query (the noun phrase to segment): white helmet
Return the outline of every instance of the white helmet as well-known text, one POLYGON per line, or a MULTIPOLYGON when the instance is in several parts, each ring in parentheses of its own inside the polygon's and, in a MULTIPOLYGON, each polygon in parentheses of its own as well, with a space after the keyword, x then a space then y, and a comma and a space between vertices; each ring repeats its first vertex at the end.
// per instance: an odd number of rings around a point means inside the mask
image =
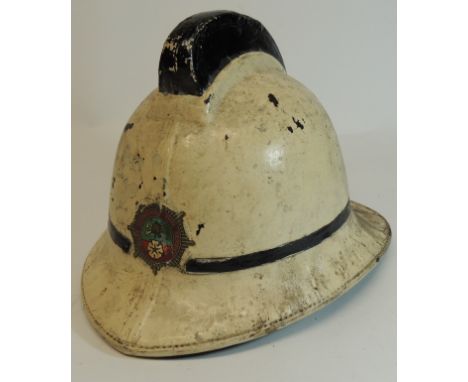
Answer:
POLYGON ((195 15, 181 22, 169 36, 164 46, 159 67, 159 86, 141 103, 126 125, 118 148, 113 175, 108 227, 90 253, 83 270, 82 285, 85 306, 92 323, 112 346, 127 354, 142 356, 169 356, 203 352, 247 341, 272 332, 318 310, 345 292, 373 268, 385 251, 391 236, 389 225, 380 214, 349 199, 345 170, 336 135, 328 115, 314 95, 286 73, 279 50, 267 30, 257 21, 240 14, 222 11, 195 15))

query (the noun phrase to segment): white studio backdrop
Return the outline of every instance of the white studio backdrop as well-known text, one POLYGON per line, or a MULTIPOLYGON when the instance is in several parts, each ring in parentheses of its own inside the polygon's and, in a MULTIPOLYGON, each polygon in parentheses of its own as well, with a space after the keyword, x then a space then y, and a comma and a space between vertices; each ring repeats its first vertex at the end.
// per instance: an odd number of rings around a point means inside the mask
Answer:
POLYGON ((72 372, 74 381, 208 381, 221 379, 225 381, 333 381, 386 382, 396 380, 396 54, 396 2, 386 0, 236 1, 76 0, 72 3, 72 343, 72 372), (346 165, 351 198, 376 209, 388 219, 394 234, 390 248, 375 271, 349 293, 318 313, 287 328, 256 341, 229 349, 200 356, 170 360, 150 360, 123 356, 108 346, 89 325, 81 307, 80 280, 82 266, 88 252, 106 225, 112 166, 119 137, 130 115, 147 94, 157 86, 157 69, 162 46, 168 34, 183 19, 195 13, 220 9, 237 11, 259 20, 270 32, 281 51, 288 73, 315 93, 329 113, 338 135, 346 165))

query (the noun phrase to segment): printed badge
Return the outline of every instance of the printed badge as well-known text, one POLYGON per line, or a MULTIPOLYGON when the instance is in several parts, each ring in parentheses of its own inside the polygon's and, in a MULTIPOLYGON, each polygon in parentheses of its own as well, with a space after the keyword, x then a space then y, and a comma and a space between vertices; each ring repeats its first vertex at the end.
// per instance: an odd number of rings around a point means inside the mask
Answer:
POLYGON ((157 273, 162 267, 167 266, 179 267, 181 257, 187 247, 196 244, 191 240, 189 240, 185 232, 183 224, 183 218, 185 214, 182 212, 177 213, 166 207, 155 204, 140 207, 137 212, 133 223, 128 227, 132 234, 135 252, 134 255, 140 257, 157 273))

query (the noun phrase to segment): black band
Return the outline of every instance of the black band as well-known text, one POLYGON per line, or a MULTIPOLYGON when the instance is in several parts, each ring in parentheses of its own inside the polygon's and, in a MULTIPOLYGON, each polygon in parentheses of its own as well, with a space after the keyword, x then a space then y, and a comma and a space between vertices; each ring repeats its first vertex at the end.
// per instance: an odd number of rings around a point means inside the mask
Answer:
POLYGON ((278 48, 271 35, 261 23, 247 16, 229 11, 216 11, 197 14, 186 19, 176 26, 167 39, 162 51, 159 64, 159 90, 164 93, 179 94, 187 94, 200 96, 211 83, 216 76, 230 61, 244 53, 255 51, 263 52, 269 54, 275 58, 285 67, 278 48))
MULTIPOLYGON (((319 244, 339 229, 347 220, 351 210, 349 201, 343 210, 337 216, 333 221, 310 234, 301 238, 271 249, 256 252, 231 258, 222 258, 190 259, 186 264, 185 268, 188 273, 218 273, 236 271, 258 266, 276 261, 311 248, 319 244)), ((108 227, 109 233, 113 241, 118 246, 127 254, 131 246, 131 241, 116 229, 116 228, 109 219, 108 227)))
POLYGON ((128 253, 130 249, 131 245, 131 241, 119 231, 117 229, 113 224, 109 217, 108 224, 108 231, 110 235, 110 236, 116 245, 120 247, 125 253, 128 253))
POLYGON ((301 238, 277 247, 231 258, 190 259, 186 264, 186 271, 192 273, 216 273, 236 271, 258 266, 276 261, 297 253, 311 248, 319 244, 339 229, 346 221, 350 213, 350 203, 348 202, 344 209, 340 213, 333 221, 314 232, 301 238))

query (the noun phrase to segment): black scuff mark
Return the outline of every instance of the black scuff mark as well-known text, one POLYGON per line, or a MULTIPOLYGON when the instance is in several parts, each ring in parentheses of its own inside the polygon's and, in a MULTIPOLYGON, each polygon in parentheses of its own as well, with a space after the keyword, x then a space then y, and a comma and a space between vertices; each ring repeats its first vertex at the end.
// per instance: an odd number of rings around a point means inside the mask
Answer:
POLYGON ((157 177, 155 176, 153 176, 153 180, 157 180, 157 177))
POLYGON ((135 163, 139 163, 140 161, 144 161, 145 159, 145 158, 141 156, 139 152, 137 152, 136 156, 135 163))
POLYGON ((291 126, 287 126, 288 131, 291 133, 293 133, 293 128, 291 126))
POLYGON ((200 225, 199 223, 196 231, 196 235, 198 236, 203 228, 205 228, 205 227, 204 223, 201 223, 200 225))
POLYGON ((224 139, 227 141, 229 138, 230 137, 226 134, 225 133, 224 139))
POLYGON ((134 124, 132 123, 127 123, 124 129, 124 133, 125 132, 133 128, 134 124))
POLYGON ((292 118, 293 122, 297 125, 296 126, 302 130, 304 129, 304 125, 301 123, 299 119, 296 120, 293 116, 292 118))
POLYGON ((212 94, 210 94, 204 101, 205 104, 208 104, 210 101, 212 97, 212 94))
POLYGON ((276 107, 278 107, 279 102, 277 98, 271 93, 269 94, 268 95, 268 100, 276 107))
POLYGON ((142 188, 143 182, 141 182, 138 187, 140 190, 142 188))

